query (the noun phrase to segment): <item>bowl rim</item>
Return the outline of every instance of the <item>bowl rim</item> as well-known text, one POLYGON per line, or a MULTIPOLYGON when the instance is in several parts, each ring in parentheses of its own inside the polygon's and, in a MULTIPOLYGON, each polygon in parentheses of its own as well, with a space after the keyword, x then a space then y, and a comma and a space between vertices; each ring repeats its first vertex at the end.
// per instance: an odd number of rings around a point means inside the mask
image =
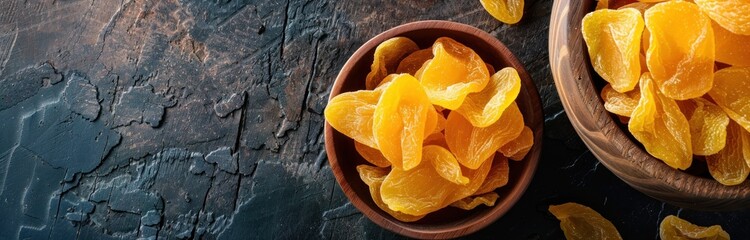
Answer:
POLYGON ((746 180, 743 184, 732 186, 725 186, 714 180, 696 176, 670 167, 649 154, 641 147, 633 142, 625 132, 621 130, 612 117, 604 108, 601 98, 593 85, 595 73, 591 69, 587 48, 583 42, 580 26, 580 22, 571 22, 577 13, 582 17, 590 11, 585 9, 587 3, 593 7, 593 1, 583 1, 559 0, 554 2, 551 15, 548 41, 550 68, 560 100, 574 129, 591 152, 599 161, 619 178, 635 189, 649 196, 681 207, 699 210, 736 210, 750 207, 750 204, 741 207, 728 204, 731 200, 745 199, 745 203, 750 203, 750 186, 746 180), (687 195, 680 198, 673 197, 674 193, 682 193, 687 195), (571 54, 580 54, 584 57, 576 59, 571 54), (575 4, 581 4, 580 9, 571 9, 575 4), (623 171, 622 168, 633 168, 637 171, 623 171), (597 101, 591 99, 592 94, 596 96, 597 101))
POLYGON ((340 172, 344 171, 339 164, 336 156, 336 149, 333 143, 333 136, 334 130, 326 120, 325 125, 325 144, 328 160, 336 180, 351 203, 368 218, 378 225, 395 233, 410 237, 421 238, 437 238, 460 237, 477 231, 494 222, 508 212, 523 195, 530 184, 539 162, 541 153, 543 129, 543 111, 540 98, 536 87, 524 67, 511 51, 498 39, 486 32, 470 25, 444 20, 422 20, 399 25, 383 32, 370 39, 360 46, 349 58, 340 71, 334 83, 329 96, 329 101, 338 94, 342 93, 343 81, 347 78, 346 73, 351 72, 357 61, 380 43, 390 38, 414 31, 428 29, 459 31, 473 36, 500 52, 507 52, 508 56, 498 56, 518 70, 522 80, 523 87, 527 89, 528 98, 533 98, 531 104, 538 119, 530 121, 536 126, 529 126, 534 132, 534 145, 524 160, 528 162, 520 174, 518 181, 510 191, 517 194, 512 194, 500 201, 481 216, 454 226, 438 229, 433 228, 425 229, 412 228, 402 222, 385 217, 363 202, 340 172))

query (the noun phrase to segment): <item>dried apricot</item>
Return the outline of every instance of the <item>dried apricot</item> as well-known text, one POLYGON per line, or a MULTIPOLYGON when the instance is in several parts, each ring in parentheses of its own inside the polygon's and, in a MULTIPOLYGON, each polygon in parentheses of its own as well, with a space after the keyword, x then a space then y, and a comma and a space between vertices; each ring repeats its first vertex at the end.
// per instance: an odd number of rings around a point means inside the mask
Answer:
POLYGON ((550 205, 549 210, 555 217, 561 221, 560 226, 568 240, 572 240, 605 239, 622 239, 618 231, 612 223, 597 212, 590 208, 576 203, 566 203, 559 205, 550 205))
POLYGON ((750 35, 750 1, 746 0, 694 0, 695 4, 713 20, 726 29, 734 33, 744 35, 750 35))
MULTIPOLYGON (((383 201, 387 204, 390 209, 408 214, 417 216, 424 215, 442 208, 448 205, 447 199, 453 195, 459 185, 454 184, 441 176, 430 163, 431 159, 425 159, 420 164, 412 169, 407 171, 397 168, 393 168, 383 182, 380 190, 383 201)), ((423 156, 432 156, 430 153, 423 156)))
POLYGON ((437 145, 431 145, 423 147, 423 159, 430 159, 433 166, 439 175, 445 179, 457 184, 465 185, 469 182, 468 178, 462 175, 461 168, 458 162, 451 152, 447 149, 437 145))
POLYGON ((428 47, 427 49, 423 49, 413 52, 404 58, 399 64, 397 68, 396 73, 408 73, 416 76, 416 72, 420 69, 425 62, 433 58, 432 49, 428 47))
POLYGON ((666 240, 689 239, 701 239, 724 240, 729 240, 730 238, 729 234, 718 225, 707 227, 703 227, 695 225, 687 221, 673 215, 669 215, 662 220, 659 229, 659 235, 661 239, 666 240))
POLYGON ((604 101, 604 106, 606 110, 610 112, 621 116, 630 117, 633 111, 638 104, 641 95, 640 88, 636 88, 630 91, 623 93, 614 90, 608 83, 602 90, 601 96, 604 101))
POLYGON ((447 200, 448 203, 452 203, 454 202, 475 194, 480 188, 484 183, 490 171, 493 164, 494 155, 492 155, 482 163, 480 167, 474 170, 462 166, 462 172, 465 176, 469 178, 469 183, 464 185, 456 185, 457 187, 455 191, 451 194, 447 200))
POLYGON ((359 174, 361 179, 368 185, 370 190, 371 196, 376 205, 384 211, 398 220, 405 222, 413 222, 418 220, 424 217, 426 215, 415 216, 392 210, 383 202, 381 196, 380 192, 380 188, 384 180, 388 173, 387 169, 375 167, 364 165, 360 165, 356 168, 359 174))
POLYGON ((405 37, 394 37, 383 42, 378 45, 375 50, 373 63, 372 63, 370 72, 366 78, 366 89, 374 89, 380 82, 384 78, 389 74, 396 71, 400 61, 409 54, 420 49, 413 41, 405 37))
POLYGON ((374 111, 372 128, 373 134, 378 144, 378 148, 394 167, 408 170, 419 165, 422 157, 422 144, 425 134, 428 115, 435 112, 420 84, 415 78, 407 74, 400 74, 392 80, 390 84, 384 89, 374 111))
POLYGON ((632 90, 636 85, 641 72, 639 60, 640 44, 640 38, 643 31, 644 23, 639 11, 631 8, 617 10, 603 9, 589 13, 583 18, 582 27, 583 36, 588 48, 588 52, 594 69, 602 78, 611 84, 614 89, 620 92, 626 92, 632 90))
POLYGON ((712 22, 712 27, 714 32, 716 53, 715 54, 716 61, 735 66, 750 66, 750 44, 750 35, 742 35, 733 33, 720 26, 716 22, 712 22))
POLYGON ((649 47, 646 53, 647 66, 654 80, 661 91, 666 96, 678 100, 700 97, 710 90, 713 83, 713 73, 715 54, 714 34, 711 25, 711 21, 694 3, 679 1, 669 1, 654 5, 645 12, 645 24, 650 34, 649 41, 649 47))
POLYGON ((455 111, 464 116, 473 125, 479 127, 486 127, 496 122, 505 110, 516 98, 520 92, 521 84, 520 78, 516 70, 511 67, 506 67, 494 74, 487 85, 482 91, 475 93, 470 93, 465 99, 462 105, 455 111))
POLYGON ((606 9, 610 8, 609 7, 609 1, 607 0, 599 0, 596 5, 595 10, 606 9))
POLYGON ((448 147, 444 135, 440 132, 436 132, 426 137, 423 144, 426 146, 427 145, 437 145, 443 147, 447 149, 448 147))
POLYGON ((491 192, 483 194, 480 195, 467 197, 450 204, 450 206, 458 208, 465 210, 472 210, 478 206, 483 204, 487 206, 494 206, 496 201, 499 197, 498 193, 491 192))
POLYGON ((628 125, 628 129, 638 141, 642 143, 647 151, 653 156, 663 161, 671 167, 684 170, 688 168, 692 162, 692 149, 689 123, 674 100, 664 95, 656 89, 649 73, 645 73, 641 78, 640 83, 641 96, 638 104, 633 111, 628 125))
POLYGON ((324 112, 325 118, 332 127, 343 134, 367 146, 378 149, 373 133, 373 117, 377 103, 382 93, 382 88, 374 91, 368 90, 363 90, 352 92, 341 93, 330 100, 324 112))
POLYGON ((519 161, 523 159, 530 150, 533 145, 534 141, 534 137, 533 132, 528 126, 524 126, 524 128, 519 136, 515 138, 515 139, 504 145, 497 151, 501 152, 505 156, 513 160, 519 161))
POLYGON ((471 169, 477 169, 487 159, 491 156, 501 147, 519 136, 523 130, 524 124, 522 114, 514 101, 503 113, 500 118, 493 124, 483 128, 475 126, 460 114, 454 111, 450 113, 447 119, 446 125, 449 126, 445 131, 446 142, 461 164, 471 169))
POLYGON ((417 77, 421 82, 429 98, 432 103, 452 110, 457 109, 463 102, 465 98, 469 93, 478 92, 485 88, 490 78, 488 70, 484 62, 473 50, 450 38, 442 37, 436 40, 432 47, 434 57, 425 63, 421 72, 417 73, 417 77))
POLYGON ((514 24, 519 22, 522 17, 524 8, 524 0, 480 0, 480 2, 487 12, 495 18, 500 21, 507 24, 514 24))
POLYGON ((744 145, 749 143, 743 143, 743 139, 742 134, 749 134, 734 122, 730 122, 727 128, 726 139, 726 146, 720 151, 713 155, 706 156, 706 162, 708 166, 709 172, 718 182, 724 185, 736 185, 744 182, 750 172, 750 168, 746 162, 746 158, 744 155, 744 145))
POLYGON ((729 123, 729 118, 720 107, 707 100, 700 98, 683 101, 678 104, 688 120, 690 127, 690 131, 692 144, 693 154, 705 156, 717 153, 725 146, 727 130, 727 126, 729 123))
POLYGON ((479 195, 491 192, 500 187, 504 186, 508 183, 509 177, 509 168, 508 159, 500 156, 494 159, 489 172, 487 176, 481 186, 477 190, 473 195, 479 195))
POLYGON ((368 162, 374 165, 382 168, 389 167, 391 164, 379 150, 368 146, 359 142, 355 141, 354 144, 356 151, 368 162))
POLYGON ((745 129, 750 131, 750 99, 750 67, 729 67, 716 72, 714 86, 708 94, 714 101, 718 105, 724 110, 727 115, 745 129))

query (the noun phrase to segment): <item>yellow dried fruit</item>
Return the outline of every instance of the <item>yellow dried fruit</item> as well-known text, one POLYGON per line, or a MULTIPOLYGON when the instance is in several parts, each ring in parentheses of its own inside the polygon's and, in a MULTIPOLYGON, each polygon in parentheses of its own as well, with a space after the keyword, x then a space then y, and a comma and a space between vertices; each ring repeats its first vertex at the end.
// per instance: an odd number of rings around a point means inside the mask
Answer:
POLYGON ((534 137, 533 132, 528 126, 524 126, 524 128, 519 136, 515 138, 515 139, 504 145, 497 151, 500 152, 506 157, 518 161, 522 160, 525 156, 530 150, 533 145, 534 141, 534 137))
POLYGON ((608 83, 602 90, 601 96, 604 101, 604 106, 606 110, 610 112, 621 116, 630 117, 633 111, 638 104, 641 95, 640 88, 637 88, 627 92, 623 93, 614 90, 608 83))
POLYGON ((656 89, 649 73, 645 73, 641 78, 640 83, 641 97, 639 102, 632 114, 628 125, 628 129, 638 141, 642 143, 648 152, 655 157, 662 160, 671 167, 684 170, 688 168, 692 162, 692 149, 690 135, 690 129, 688 121, 679 108, 676 102, 664 95, 656 89))
POLYGON ((583 18, 582 27, 583 36, 588 48, 588 52, 594 69, 602 78, 611 84, 614 89, 620 92, 626 92, 631 90, 636 86, 641 72, 639 59, 640 45, 640 36, 643 31, 644 23, 639 11, 631 8, 617 10, 603 9, 589 13, 583 18))
POLYGON ((730 122, 727 128, 726 143, 725 147, 720 151, 713 155, 706 156, 706 162, 708 166, 709 172, 718 182, 724 185, 737 185, 744 182, 750 172, 750 168, 746 162, 746 158, 750 156, 745 157, 743 147, 749 143, 743 142, 743 134, 749 134, 734 122, 730 122))
POLYGON ((508 159, 504 157, 496 157, 493 162, 489 172, 487 176, 481 186, 477 190, 473 195, 479 195, 491 192, 498 188, 504 186, 508 183, 509 177, 509 168, 508 159))
POLYGON ((382 200, 380 192, 380 188, 385 178, 388 173, 387 169, 380 168, 364 165, 360 165, 356 168, 361 178, 369 187, 372 199, 378 207, 387 213, 395 218, 400 221, 407 222, 412 222, 417 221, 426 215, 415 216, 396 211, 391 210, 382 200))
POLYGON ((715 40, 715 57, 717 62, 722 62, 734 66, 750 66, 750 35, 742 35, 733 33, 720 26, 716 22, 712 22, 712 28, 714 32, 715 40))
POLYGON ((707 100, 700 98, 683 101, 678 104, 688 120, 690 127, 693 154, 705 156, 717 153, 725 146, 727 130, 727 126, 729 123, 729 118, 720 107, 707 100))
POLYGON ((368 162, 378 167, 384 168, 390 166, 391 164, 379 150, 368 146, 359 142, 355 141, 354 144, 356 151, 368 162))
POLYGON ((373 126, 373 117, 377 103, 382 93, 382 88, 374 91, 364 90, 342 93, 336 96, 329 101, 328 105, 324 111, 325 118, 332 127, 343 134, 363 144, 372 148, 378 148, 377 143, 374 137, 372 128, 373 126))
POLYGON ((524 0, 480 0, 480 2, 487 12, 495 18, 500 21, 507 24, 514 24, 519 22, 522 17, 524 8, 524 0))
POLYGON ((403 59, 399 64, 397 68, 396 73, 407 73, 416 76, 416 72, 421 68, 426 61, 433 58, 432 49, 430 48, 418 50, 410 54, 403 59))
POLYGON ((469 179, 462 175, 460 166, 458 162, 451 152, 447 149, 437 145, 431 145, 423 147, 423 159, 430 159, 433 166, 439 175, 443 177, 443 178, 456 184, 464 185, 468 183, 469 179))
POLYGON ((394 37, 383 42, 377 46, 374 55, 374 59, 369 73, 366 78, 366 89, 373 89, 378 86, 381 80, 391 73, 395 73, 400 61, 409 54, 420 49, 413 41, 405 37, 394 37))
POLYGON ((462 115, 473 125, 479 127, 486 127, 496 122, 505 110, 517 97, 520 91, 521 85, 521 80, 516 70, 511 67, 506 67, 493 75, 485 88, 481 91, 476 93, 472 93, 468 95, 461 106, 455 111, 462 115))
POLYGON ((465 210, 472 210, 478 206, 483 204, 487 206, 494 206, 496 201, 499 197, 498 193, 491 192, 483 194, 480 195, 467 197, 450 204, 450 206, 458 208, 465 210))
POLYGON ((714 85, 709 94, 716 104, 720 106, 724 110, 727 115, 745 129, 750 131, 750 103, 750 67, 729 67, 716 72, 714 85))
POLYGON ((469 178, 469 183, 464 185, 456 185, 457 187, 455 191, 447 198, 447 203, 452 203, 475 194, 483 184, 487 178, 493 164, 494 155, 492 155, 482 163, 480 167, 474 170, 462 166, 462 172, 465 176, 469 178))
POLYGON ((726 29, 734 33, 744 35, 750 35, 750 1, 746 0, 694 0, 695 4, 713 20, 726 29))
POLYGON ((665 96, 678 100, 682 100, 699 97, 703 95, 710 90, 713 83, 713 78, 715 51, 714 35, 711 26, 711 21, 694 3, 679 1, 669 1, 654 5, 645 12, 645 24, 650 34, 649 41, 649 47, 646 53, 647 65, 654 80, 661 91, 665 96))
POLYGON ((710 239, 713 240, 729 240, 730 238, 729 234, 718 225, 707 227, 703 227, 695 225, 687 221, 673 215, 669 215, 663 219, 660 225, 659 232, 660 238, 663 240, 710 239))
POLYGON ((458 186, 443 178, 430 163, 431 159, 424 159, 421 164, 412 169, 407 171, 393 168, 390 173, 384 180, 380 190, 382 198, 389 208, 393 210, 416 216, 428 214, 444 207, 448 205, 447 199, 454 194, 458 186))
POLYGON ((576 203, 566 203, 559 205, 550 205, 549 210, 555 217, 561 221, 560 226, 564 233, 567 240, 611 239, 622 239, 619 233, 612 223, 597 212, 590 208, 576 203))

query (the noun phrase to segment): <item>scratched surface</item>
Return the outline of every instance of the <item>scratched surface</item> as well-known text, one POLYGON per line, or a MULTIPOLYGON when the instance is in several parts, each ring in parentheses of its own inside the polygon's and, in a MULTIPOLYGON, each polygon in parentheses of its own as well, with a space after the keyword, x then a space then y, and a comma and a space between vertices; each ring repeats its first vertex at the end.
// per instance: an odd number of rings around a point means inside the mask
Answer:
POLYGON ((705 213, 679 209, 651 199, 631 189, 598 164, 576 136, 558 100, 548 66, 547 37, 551 1, 529 0, 523 22, 514 26, 502 25, 485 13, 478 1, 378 1, 116 0, 3 0, 0 6, 0 232, 0 239, 257 239, 341 239, 400 238, 370 222, 348 202, 333 178, 324 152, 322 114, 332 82, 345 61, 365 40, 391 27, 420 19, 445 19, 470 24, 491 33, 507 44, 529 70, 543 98, 546 116, 545 148, 535 179, 523 198, 507 215, 471 238, 561 239, 558 221, 546 212, 547 205, 573 201, 589 205, 611 219, 626 239, 656 239, 658 222, 667 214, 676 214, 700 224, 722 224, 736 239, 750 239, 750 218, 747 212, 705 213))

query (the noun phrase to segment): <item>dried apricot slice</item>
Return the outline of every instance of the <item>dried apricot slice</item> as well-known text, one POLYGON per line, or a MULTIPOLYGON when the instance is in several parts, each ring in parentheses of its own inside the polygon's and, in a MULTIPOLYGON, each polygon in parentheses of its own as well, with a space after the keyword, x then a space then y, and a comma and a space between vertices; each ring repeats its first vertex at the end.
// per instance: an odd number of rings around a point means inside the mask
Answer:
POLYGON ((623 93, 616 91, 612 88, 610 84, 608 84, 601 90, 601 96, 604 101, 604 106, 606 110, 612 113, 622 116, 630 117, 633 111, 638 104, 641 95, 640 88, 636 88, 630 91, 623 93))
POLYGON ((665 96, 654 87, 654 82, 648 72, 641 77, 640 84, 641 96, 638 104, 632 113, 631 118, 628 124, 628 129, 638 141, 642 143, 647 151, 653 156, 663 161, 671 167, 684 170, 688 168, 692 162, 692 149, 689 123, 674 100, 665 96))
POLYGON ((523 130, 524 124, 522 114, 514 101, 503 113, 500 118, 493 124, 483 128, 477 127, 472 124, 460 114, 454 111, 450 113, 447 119, 446 125, 449 126, 445 131, 446 142, 461 164, 471 169, 477 169, 487 159, 491 156, 502 146, 519 136, 523 130))
POLYGON ((341 93, 330 100, 324 111, 325 118, 332 127, 343 134, 363 144, 372 148, 378 148, 377 143, 374 138, 372 129, 373 123, 373 116, 377 103, 380 98, 382 91, 380 89, 375 91, 363 90, 352 92, 341 93))
MULTIPOLYGON (((454 184, 442 177, 430 163, 431 159, 424 159, 421 164, 412 169, 407 171, 397 168, 393 168, 383 182, 380 190, 383 200, 390 209, 408 214, 417 216, 427 214, 447 206, 450 202, 446 203, 446 201, 456 190, 459 185, 454 184)), ((424 156, 430 156, 428 153, 424 156)))
POLYGON ((354 145, 357 152, 368 162, 378 167, 384 168, 390 166, 391 164, 379 150, 368 146, 359 142, 355 141, 354 145))
POLYGON ((655 82, 663 94, 668 97, 679 100, 700 97, 710 90, 713 83, 713 73, 715 54, 714 35, 711 26, 711 21, 694 3, 679 1, 669 1, 654 5, 645 12, 645 24, 650 34, 649 41, 649 47, 646 53, 647 65, 655 82))
POLYGON ((475 126, 480 127, 486 127, 494 123, 499 119, 503 112, 517 97, 520 91, 521 85, 521 80, 516 70, 511 67, 506 67, 494 74, 487 85, 482 91, 475 93, 470 93, 465 99, 462 105, 455 111, 461 114, 475 126))
POLYGON ((409 54, 420 49, 415 42, 405 37, 395 37, 382 42, 377 46, 374 54, 374 58, 371 69, 366 78, 366 89, 374 89, 380 82, 384 78, 390 73, 394 73, 396 71, 400 61, 409 54))
POLYGON ((458 162, 450 151, 447 149, 437 145, 430 145, 423 148, 423 159, 429 159, 431 163, 439 175, 445 179, 450 181, 456 184, 464 185, 468 183, 469 179, 462 175, 461 168, 458 162))
POLYGON ((750 132, 750 101, 750 67, 730 67, 715 72, 715 80, 713 88, 709 91, 709 95, 714 101, 718 105, 722 108, 729 117, 750 132))
POLYGON ((480 0, 480 2, 487 12, 495 18, 500 21, 507 24, 514 24, 519 22, 522 17, 524 8, 524 0, 480 0))
POLYGON ((720 107, 707 100, 700 98, 683 101, 678 104, 688 120, 690 127, 693 154, 705 156, 715 154, 725 147, 727 132, 727 126, 729 123, 729 118, 720 107))
POLYGON ((561 221, 560 226, 564 233, 567 240, 607 239, 623 239, 613 224, 593 209, 576 203, 566 203, 559 205, 550 205, 548 210, 558 219, 561 221))
POLYGON ((413 76, 406 74, 400 74, 394 78, 384 90, 374 111, 372 129, 378 148, 394 167, 408 170, 419 165, 422 157, 422 143, 425 136, 428 115, 435 112, 420 84, 413 76))
POLYGON ((493 161, 492 165, 488 174, 481 186, 477 190, 473 195, 478 195, 491 192, 500 187, 504 186, 508 183, 509 177, 509 168, 508 159, 501 156, 497 156, 493 161))
POLYGON ((582 27, 583 36, 588 48, 588 52, 594 69, 603 79, 611 84, 614 89, 620 92, 626 92, 632 90, 636 86, 641 72, 639 60, 640 44, 641 34, 645 25, 639 11, 631 8, 618 10, 603 9, 589 13, 583 18, 582 27))
POLYGON ((718 182, 724 185, 736 185, 744 182, 750 172, 750 168, 746 162, 743 151, 743 140, 742 134, 746 134, 748 133, 734 122, 730 122, 727 128, 726 144, 724 148, 716 154, 712 155, 706 156, 706 162, 708 166, 709 172, 718 182))
POLYGON ((359 174, 361 179, 368 185, 370 190, 371 196, 376 205, 387 213, 392 216, 398 220, 405 222, 413 222, 418 220, 424 217, 424 215, 416 216, 411 215, 396 211, 391 210, 382 200, 380 192, 380 188, 384 180, 388 173, 388 169, 381 168, 365 165, 360 165, 356 168, 359 174))
POLYGON ((480 167, 474 170, 462 166, 462 172, 465 176, 469 178, 469 183, 464 185, 456 185, 457 187, 455 191, 449 197, 446 204, 452 203, 459 200, 475 194, 483 184, 487 178, 493 164, 494 154, 484 161, 480 167))
POLYGON ((520 135, 511 141, 501 147, 498 151, 502 153, 506 157, 518 161, 522 160, 525 156, 530 150, 533 145, 534 141, 534 137, 533 132, 529 127, 525 126, 524 127, 520 135))
MULTIPOLYGON (((716 53, 715 54, 716 61, 735 66, 750 66, 750 44, 750 35, 742 35, 733 33, 720 26, 716 22, 712 22, 712 27, 714 32, 716 53)), ((748 4, 750 7, 750 2, 748 4)))
POLYGON ((457 109, 463 102, 465 98, 469 93, 478 92, 485 88, 490 78, 488 70, 484 62, 473 50, 450 38, 442 37, 436 40, 432 47, 434 57, 425 63, 421 72, 419 70, 416 76, 421 82, 430 100, 434 104, 453 110, 457 109))
POLYGON ((433 58, 432 49, 428 47, 427 49, 423 49, 413 52, 404 58, 399 64, 397 68, 396 73, 408 73, 414 76, 416 73, 422 66, 426 61, 433 58))
POLYGON ((499 197, 498 193, 491 192, 483 194, 480 195, 467 197, 450 204, 450 206, 458 208, 465 210, 472 210, 478 206, 483 204, 487 206, 494 206, 496 201, 499 197))
POLYGON ((448 147, 444 137, 443 133, 439 132, 436 132, 426 137, 423 144, 426 146, 427 145, 437 145, 443 147, 447 149, 448 147))
POLYGON ((687 221, 673 215, 669 215, 662 220, 659 229, 660 238, 664 240, 683 239, 701 239, 724 240, 729 240, 730 238, 729 234, 718 225, 714 225, 709 227, 703 227, 695 225, 687 221))
POLYGON ((750 1, 746 0, 694 0, 695 4, 713 20, 726 29, 734 33, 744 35, 750 35, 750 1))

